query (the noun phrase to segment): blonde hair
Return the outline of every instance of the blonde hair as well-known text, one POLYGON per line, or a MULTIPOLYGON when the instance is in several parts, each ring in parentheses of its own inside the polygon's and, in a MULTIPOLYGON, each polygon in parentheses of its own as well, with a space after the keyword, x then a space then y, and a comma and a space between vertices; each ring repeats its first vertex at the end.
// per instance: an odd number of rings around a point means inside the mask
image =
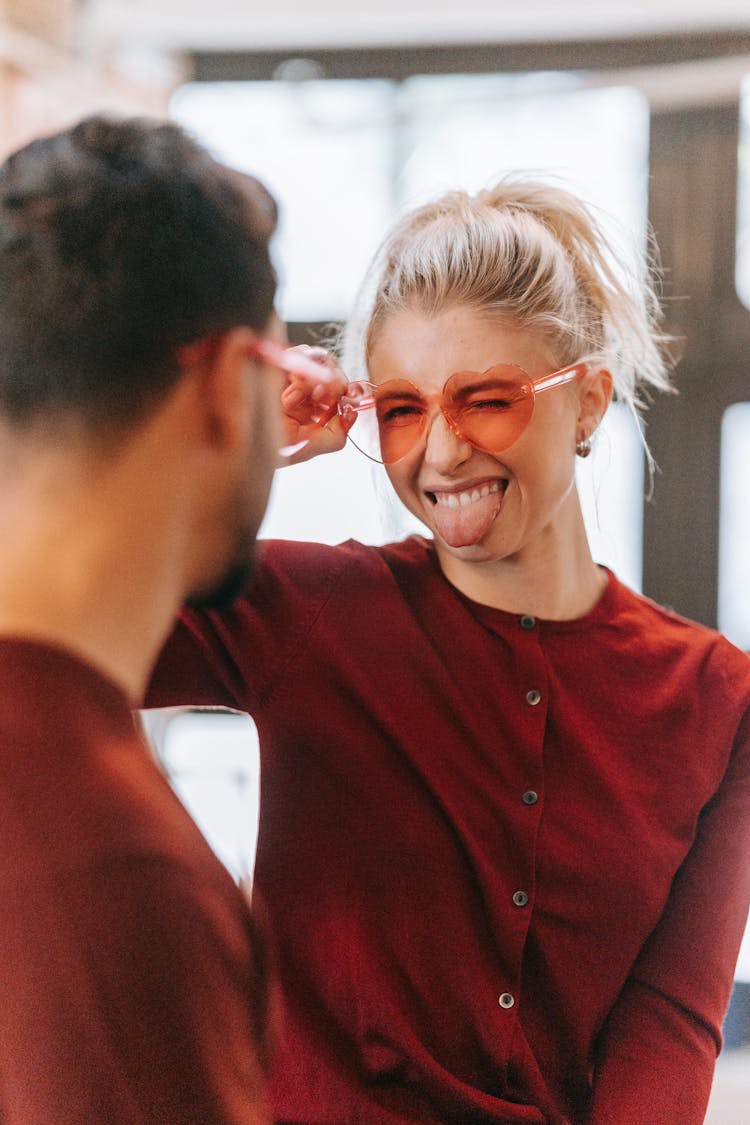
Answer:
POLYGON ((653 258, 630 270, 616 260, 591 210, 569 191, 543 182, 509 177, 474 195, 455 190, 413 211, 397 223, 376 254, 341 339, 341 364, 352 379, 367 378, 367 359, 378 330, 394 312, 413 307, 431 314, 455 303, 544 335, 561 365, 594 355, 612 373, 616 397, 634 409, 645 406, 651 390, 669 389, 670 338, 659 330, 663 312, 647 267, 655 275, 653 258))

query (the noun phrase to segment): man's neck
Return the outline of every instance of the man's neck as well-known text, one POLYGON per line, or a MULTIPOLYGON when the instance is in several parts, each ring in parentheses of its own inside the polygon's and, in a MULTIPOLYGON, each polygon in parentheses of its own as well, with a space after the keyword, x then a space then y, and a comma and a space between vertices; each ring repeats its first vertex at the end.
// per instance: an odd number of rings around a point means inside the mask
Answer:
POLYGON ((49 473, 8 485, 0 499, 0 633, 56 643, 77 654, 123 689, 135 706, 141 700, 152 665, 177 613, 182 597, 183 565, 181 528, 170 534, 169 521, 179 521, 179 515, 165 509, 160 499, 149 508, 150 492, 137 480, 116 481, 115 486, 96 477, 85 480, 74 470, 60 465, 61 481, 49 473))
POLYGON ((122 572, 128 568, 125 560, 112 557, 108 566, 103 558, 97 581, 92 576, 91 561, 87 561, 89 582, 85 592, 71 589, 67 576, 51 566, 35 567, 31 559, 23 574, 11 574, 8 567, 0 567, 0 635, 20 637, 56 644, 85 660, 124 691, 134 707, 141 702, 151 667, 166 637, 179 605, 167 591, 159 592, 157 577, 147 597, 137 588, 143 584, 134 574, 131 587, 122 581, 122 572))

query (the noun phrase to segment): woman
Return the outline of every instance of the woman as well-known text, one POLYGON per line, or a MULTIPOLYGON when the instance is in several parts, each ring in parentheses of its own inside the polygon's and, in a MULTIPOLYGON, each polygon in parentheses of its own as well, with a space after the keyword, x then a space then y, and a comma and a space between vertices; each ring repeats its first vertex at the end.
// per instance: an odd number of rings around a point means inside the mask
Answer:
POLYGON ((276 1067, 275 1110, 279 1122, 373 1125, 542 1122, 552 1125, 689 1125, 702 1122, 750 892, 750 661, 722 637, 636 596, 590 556, 575 483, 575 455, 585 456, 614 391, 626 403, 668 383, 654 295, 618 273, 588 211, 560 189, 510 180, 472 198, 456 192, 407 216, 383 245, 348 333, 343 364, 354 381, 324 439, 342 444, 344 429, 367 455, 383 461, 399 499, 432 533, 386 546, 268 543, 253 590, 224 614, 186 612, 155 673, 151 705, 218 704, 251 711, 259 727, 263 759, 262 806, 256 881, 274 927, 286 1021, 276 1067))

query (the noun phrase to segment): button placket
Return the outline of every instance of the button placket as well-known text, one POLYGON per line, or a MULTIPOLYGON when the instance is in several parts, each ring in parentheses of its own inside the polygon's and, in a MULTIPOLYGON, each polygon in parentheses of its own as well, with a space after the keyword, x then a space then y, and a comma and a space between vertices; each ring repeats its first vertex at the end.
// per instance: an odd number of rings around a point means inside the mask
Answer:
POLYGON ((517 715, 525 754, 520 764, 522 772, 516 775, 515 800, 518 820, 517 827, 524 844, 517 852, 511 886, 507 888, 507 925, 518 941, 517 955, 506 967, 506 972, 497 983, 516 990, 495 993, 500 1011, 515 1019, 524 967, 524 954, 529 932, 534 920, 534 897, 536 886, 536 847, 544 779, 543 754, 549 697, 548 670, 542 629, 538 620, 530 613, 516 616, 514 683, 518 692, 517 715))

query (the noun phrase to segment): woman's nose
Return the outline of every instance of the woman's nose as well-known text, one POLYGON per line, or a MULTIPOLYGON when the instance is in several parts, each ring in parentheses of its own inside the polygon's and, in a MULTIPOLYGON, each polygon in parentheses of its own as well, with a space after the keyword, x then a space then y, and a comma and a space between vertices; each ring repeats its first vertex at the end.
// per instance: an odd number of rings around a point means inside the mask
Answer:
POLYGON ((467 460, 472 455, 472 446, 452 429, 442 412, 438 410, 426 423, 427 431, 424 458, 426 462, 443 472, 449 471, 467 460))

